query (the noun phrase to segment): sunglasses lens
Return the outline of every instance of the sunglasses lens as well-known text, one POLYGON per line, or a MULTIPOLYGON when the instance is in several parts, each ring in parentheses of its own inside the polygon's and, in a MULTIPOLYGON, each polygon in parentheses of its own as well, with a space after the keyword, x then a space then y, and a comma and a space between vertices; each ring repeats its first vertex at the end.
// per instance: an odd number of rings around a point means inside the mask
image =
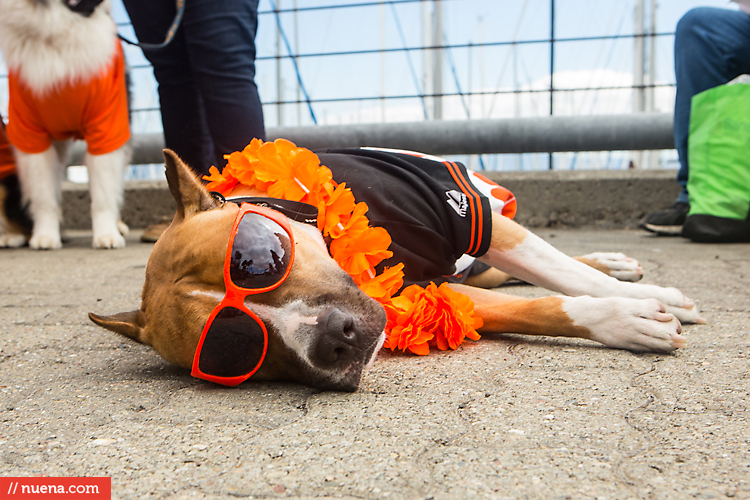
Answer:
POLYGON ((230 278, 236 286, 246 289, 262 289, 276 284, 283 278, 290 264, 292 245, 289 235, 280 225, 267 217, 253 213, 247 213, 242 217, 234 238, 230 263, 230 278))
POLYGON ((205 374, 221 377, 234 377, 246 375, 253 371, 262 360, 265 345, 265 338, 261 326, 250 316, 238 309, 231 307, 224 307, 215 317, 206 335, 200 353, 198 368, 205 374))

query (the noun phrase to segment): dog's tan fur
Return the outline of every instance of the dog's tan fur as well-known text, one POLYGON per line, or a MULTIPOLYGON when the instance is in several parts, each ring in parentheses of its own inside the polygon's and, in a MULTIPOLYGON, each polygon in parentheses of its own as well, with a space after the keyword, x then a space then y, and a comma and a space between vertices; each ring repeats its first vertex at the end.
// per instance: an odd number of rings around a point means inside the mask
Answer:
MULTIPOLYGON (((190 368, 200 335, 207 318, 224 293, 223 268, 227 244, 238 207, 232 203, 221 204, 211 197, 192 173, 172 151, 165 153, 169 185, 177 203, 177 211, 173 222, 155 245, 147 269, 140 310, 109 317, 89 315, 95 323, 154 348, 168 361, 184 368, 190 368)), ((303 229, 292 225, 296 246, 295 264, 283 286, 267 293, 251 296, 258 315, 270 326, 277 319, 263 316, 278 313, 277 304, 293 304, 297 297, 311 297, 325 305, 343 303, 378 335, 384 326, 385 315, 380 305, 360 291, 349 276, 328 256, 323 248, 303 229), (266 313, 260 311, 265 306, 266 313)), ((269 346, 265 361, 253 378, 259 380, 298 379, 316 380, 319 373, 301 373, 296 367, 298 355, 289 348, 283 325, 269 328, 269 346)), ((372 356, 367 356, 351 375, 358 381, 364 364, 372 356)), ((334 384, 333 388, 352 388, 346 379, 342 385, 334 384)), ((295 314, 304 313, 291 311, 283 321, 292 321, 295 314)))

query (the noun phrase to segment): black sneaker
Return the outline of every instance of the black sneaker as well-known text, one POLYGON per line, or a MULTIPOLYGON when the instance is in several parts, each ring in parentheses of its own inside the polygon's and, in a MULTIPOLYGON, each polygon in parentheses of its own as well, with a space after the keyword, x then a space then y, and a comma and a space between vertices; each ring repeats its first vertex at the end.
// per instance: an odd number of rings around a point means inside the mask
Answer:
POLYGON ((678 236, 681 234, 683 226, 687 217, 690 207, 689 203, 677 202, 674 206, 666 210, 652 213, 644 217, 639 224, 641 228, 659 235, 678 236))

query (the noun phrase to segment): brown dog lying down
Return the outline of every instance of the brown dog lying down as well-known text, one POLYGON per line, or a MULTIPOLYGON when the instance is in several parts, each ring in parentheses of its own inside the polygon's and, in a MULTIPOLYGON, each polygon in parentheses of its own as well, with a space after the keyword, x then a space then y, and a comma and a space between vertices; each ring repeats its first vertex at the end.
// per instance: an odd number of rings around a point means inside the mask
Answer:
MULTIPOLYGON (((167 180, 178 209, 171 225, 155 245, 148 263, 140 310, 105 317, 89 314, 96 324, 150 346, 171 363, 190 369, 199 377, 214 381, 201 356, 215 356, 217 377, 231 377, 236 367, 222 372, 224 364, 241 366, 250 357, 252 380, 290 380, 322 389, 356 391, 364 368, 372 362, 383 341, 386 316, 380 304, 363 293, 331 257, 327 245, 316 228, 270 210, 256 217, 282 226, 273 234, 287 233, 293 255, 290 266, 278 265, 284 275, 276 284, 247 293, 237 287, 231 258, 247 259, 238 252, 239 239, 247 238, 246 247, 261 246, 252 236, 266 230, 240 229, 238 213, 257 211, 210 193, 172 151, 165 150, 167 180), (223 334, 267 331, 267 340, 232 342, 211 346, 203 343, 204 325, 209 333, 216 327, 223 334), (219 313, 243 308, 236 317, 214 319, 218 303, 235 305, 219 313)), ((621 281, 563 254, 510 219, 492 212, 485 214, 485 249, 477 239, 475 256, 497 270, 481 274, 474 282, 495 286, 509 275, 566 295, 531 299, 521 298, 454 282, 448 286, 470 297, 484 325, 479 332, 508 333, 574 337, 594 340, 610 347, 640 351, 668 352, 685 345, 680 322, 704 323, 692 301, 676 289, 621 281)), ((375 227, 379 213, 410 218, 402 227, 386 227, 393 238, 394 259, 404 259, 407 282, 442 278, 456 269, 440 262, 455 262, 468 248, 460 235, 449 232, 442 220, 458 215, 457 225, 468 212, 439 206, 446 199, 422 193, 405 201, 398 185, 407 174, 392 165, 404 158, 381 151, 347 150, 320 154, 321 163, 330 167, 337 182, 343 176, 359 202, 362 195, 375 216, 370 219, 375 227), (357 191, 357 180, 381 199, 381 206, 363 190, 357 191), (436 237, 427 229, 444 232, 436 237), (392 214, 396 204, 403 213, 392 214), (412 220, 415 213, 422 219, 428 222, 412 220), (390 163, 384 171, 376 165, 390 163), (422 194, 429 202, 421 204, 422 194)), ((635 281, 641 276, 636 262, 617 254, 609 254, 617 260, 610 267, 626 267, 623 277, 635 281)), ((248 376, 232 382, 215 380, 232 386, 248 376)))

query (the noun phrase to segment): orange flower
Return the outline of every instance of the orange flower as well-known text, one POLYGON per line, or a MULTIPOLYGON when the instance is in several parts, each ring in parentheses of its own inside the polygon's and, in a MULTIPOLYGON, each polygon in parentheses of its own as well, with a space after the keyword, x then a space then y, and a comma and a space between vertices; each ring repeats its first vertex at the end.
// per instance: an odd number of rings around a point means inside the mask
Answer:
POLYGON ((329 247, 331 255, 347 273, 354 277, 362 274, 372 269, 378 264, 394 254, 388 249, 391 242, 390 236, 385 229, 377 227, 366 227, 359 230, 345 233, 339 238, 333 240, 329 247))
POLYGON ((429 346, 434 345, 440 350, 455 349, 462 343, 466 337, 476 340, 481 338, 475 329, 481 326, 481 319, 473 317, 473 302, 467 297, 454 291, 445 283, 438 287, 431 282, 426 289, 413 285, 405 289, 400 296, 393 298, 390 303, 385 305, 388 321, 386 328, 387 337, 384 346, 393 350, 397 349, 406 350, 419 354, 426 354, 429 350, 429 346))
MULTIPOLYGON (((329 192, 333 192, 336 184, 332 177, 332 173, 330 169, 323 165, 318 165, 317 169, 311 170, 309 174, 300 173, 300 181, 310 186, 310 191, 301 201, 317 207, 330 198, 329 192)), ((314 163, 310 162, 306 165, 310 166, 314 163)))
POLYGON ((483 321, 481 317, 475 315, 474 310, 474 303, 469 297, 452 289, 447 283, 443 283, 438 288, 438 292, 442 295, 444 299, 454 304, 457 313, 471 329, 466 335, 473 340, 478 340, 482 337, 475 331, 483 326, 483 321))
POLYGON ((257 158, 257 153, 260 148, 264 143, 261 139, 255 138, 243 149, 242 153, 247 156, 251 158, 257 158))
POLYGON ((481 336, 474 330, 482 324, 481 318, 474 318, 474 304, 467 296, 454 292, 445 282, 438 288, 434 283, 430 283, 427 290, 436 297, 436 307, 439 311, 439 318, 435 336, 435 344, 440 350, 455 349, 468 337, 477 341, 481 336))
POLYGON ((231 176, 224 176, 215 166, 211 166, 209 170, 210 175, 204 175, 203 179, 209 182, 205 187, 210 191, 216 191, 225 194, 229 192, 238 184, 238 180, 231 176))
POLYGON ((333 240, 328 248, 332 256, 344 270, 355 278, 365 272, 372 269, 383 260, 392 256, 392 252, 387 250, 391 243, 391 238, 387 231, 381 227, 369 227, 369 221, 365 215, 368 209, 366 203, 357 203, 347 220, 346 215, 339 217, 340 223, 328 231, 333 240))
POLYGON ((400 296, 394 298, 386 309, 389 320, 386 329, 387 336, 385 345, 392 350, 399 349, 404 352, 408 350, 414 354, 425 355, 429 353, 429 344, 434 338, 434 332, 436 324, 436 312, 433 298, 426 293, 424 289, 416 285, 412 285, 404 290, 400 296))
POLYGON ((318 226, 324 236, 332 235, 332 232, 337 233, 344 228, 342 217, 350 217, 355 209, 356 205, 354 196, 349 188, 346 188, 346 182, 338 185, 332 190, 327 198, 317 204, 319 212, 318 217, 318 226))
POLYGON ((225 176, 230 176, 236 179, 240 184, 249 185, 253 185, 254 181, 254 171, 252 163, 247 156, 240 152, 234 152, 228 155, 224 155, 227 160, 227 164, 222 173, 225 176))
POLYGON ((382 303, 387 301, 400 289, 403 284, 403 263, 398 263, 397 265, 389 268, 385 268, 383 272, 373 278, 363 278, 359 285, 363 292, 382 303))
POLYGON ((254 167, 254 178, 256 182, 271 183, 267 190, 270 196, 278 198, 300 201, 314 188, 314 181, 319 165, 318 157, 308 150, 298 148, 292 143, 281 138, 271 143, 263 143, 257 151, 258 162, 254 167))

